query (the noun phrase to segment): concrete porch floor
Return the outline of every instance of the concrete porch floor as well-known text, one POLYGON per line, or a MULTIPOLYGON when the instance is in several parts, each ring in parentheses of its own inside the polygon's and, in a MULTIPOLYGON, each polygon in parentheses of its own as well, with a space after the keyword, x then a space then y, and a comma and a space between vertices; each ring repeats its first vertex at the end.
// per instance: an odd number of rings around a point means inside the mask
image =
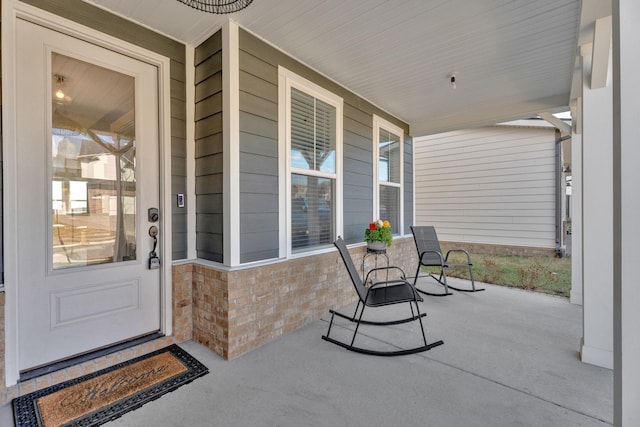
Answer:
MULTIPOLYGON (((196 342, 187 342, 181 345, 210 369, 209 374, 112 422, 108 426, 396 426, 592 426, 611 425, 613 418, 613 371, 581 363, 578 354, 582 323, 582 307, 569 304, 567 299, 485 284, 487 291, 473 294, 458 293, 444 298, 426 297, 420 308, 428 313, 425 323, 428 341, 444 340, 444 345, 416 355, 387 358, 356 354, 320 339, 328 327, 327 316, 232 361, 226 361, 196 342)), ((415 345, 418 332, 417 322, 390 327, 363 327, 364 337, 355 343, 377 349, 415 345)), ((409 308, 408 306, 368 310, 369 315, 389 316, 409 308)), ((11 425, 11 405, 0 408, 0 426, 11 425)), ((342 327, 334 328, 337 337, 348 331, 342 327)), ((340 325, 353 328, 343 320, 340 325)))

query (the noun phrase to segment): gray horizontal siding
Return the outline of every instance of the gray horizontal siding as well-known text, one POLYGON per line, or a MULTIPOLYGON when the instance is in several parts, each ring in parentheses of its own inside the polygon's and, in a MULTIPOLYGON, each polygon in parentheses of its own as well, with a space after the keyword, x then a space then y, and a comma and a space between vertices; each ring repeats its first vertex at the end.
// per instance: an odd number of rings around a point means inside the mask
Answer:
POLYGON ((194 56, 195 69, 195 162, 196 224, 196 249, 198 258, 219 262, 224 262, 223 205, 223 177, 224 171, 222 133, 223 129, 222 116, 222 38, 220 30, 196 48, 194 56))
POLYGON ((243 44, 241 40, 239 58, 240 70, 239 74, 240 90, 239 100, 240 112, 240 261, 244 263, 266 259, 277 258, 279 254, 279 227, 278 216, 279 206, 278 183, 278 83, 277 66, 254 55, 255 46, 243 44))
MULTIPOLYGON (((171 190, 174 195, 178 193, 186 194, 186 125, 185 46, 181 43, 94 6, 79 0, 25 0, 26 3, 79 23, 101 32, 162 55, 170 59, 171 134, 171 190)), ((172 238, 172 260, 187 258, 186 209, 177 207, 174 203, 171 214, 173 227, 172 238)))
POLYGON ((344 114, 350 116, 343 121, 345 126, 343 143, 344 149, 344 157, 343 173, 344 183, 343 187, 344 195, 344 238, 346 242, 351 243, 363 241, 365 227, 371 220, 373 216, 373 138, 372 117, 360 110, 350 105, 345 105, 344 114))
POLYGON ((506 126, 495 126, 477 129, 457 131, 415 139, 416 199, 416 225, 435 225, 440 239, 448 241, 542 247, 555 247, 555 131, 551 128, 533 128, 506 126))
MULTIPOLYGON (((408 132, 408 126, 368 102, 241 29, 240 34, 240 84, 241 136, 240 140, 241 160, 241 262, 254 261, 278 256, 278 167, 277 163, 278 99, 278 65, 282 66, 343 98, 343 163, 344 239, 349 243, 362 242, 364 229, 373 216, 373 183, 372 118, 375 113, 408 132), (259 230, 254 224, 261 224, 259 230)), ((405 181, 411 173, 411 168, 406 168, 405 181)), ((405 196, 408 204, 412 201, 405 196)))

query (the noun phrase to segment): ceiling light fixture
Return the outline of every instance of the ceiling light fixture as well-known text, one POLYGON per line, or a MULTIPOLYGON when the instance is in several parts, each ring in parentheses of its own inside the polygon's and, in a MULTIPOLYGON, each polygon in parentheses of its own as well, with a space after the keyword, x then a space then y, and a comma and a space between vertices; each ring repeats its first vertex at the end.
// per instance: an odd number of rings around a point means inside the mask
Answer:
POLYGON ((253 0, 178 0, 178 1, 195 9, 206 12, 217 14, 225 14, 237 12, 244 9, 251 4, 253 0))
POLYGON ((66 77, 60 74, 55 73, 53 77, 52 97, 54 102, 58 105, 62 105, 71 103, 72 99, 66 91, 66 86, 68 82, 66 77))
POLYGON ((56 82, 56 86, 55 97, 59 100, 64 100, 65 96, 64 91, 63 93, 64 80, 64 76, 56 74, 54 77, 56 82))
POLYGON ((456 81, 457 73, 453 73, 453 72, 449 74, 450 85, 452 90, 456 90, 457 86, 456 81))

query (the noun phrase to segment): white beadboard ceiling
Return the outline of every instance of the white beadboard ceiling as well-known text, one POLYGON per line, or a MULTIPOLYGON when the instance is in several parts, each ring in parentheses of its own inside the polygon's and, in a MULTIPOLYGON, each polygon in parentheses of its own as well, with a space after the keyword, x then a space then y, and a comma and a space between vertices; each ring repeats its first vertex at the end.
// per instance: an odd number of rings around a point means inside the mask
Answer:
POLYGON ((231 15, 215 15, 195 10, 174 0, 84 0, 188 44, 197 45, 222 26, 227 19, 233 19, 241 26, 387 111, 410 124, 414 136, 532 116, 539 112, 567 111, 577 50, 582 1, 574 0, 256 0, 245 10, 231 15), (451 89, 449 75, 456 73, 456 90, 451 89))

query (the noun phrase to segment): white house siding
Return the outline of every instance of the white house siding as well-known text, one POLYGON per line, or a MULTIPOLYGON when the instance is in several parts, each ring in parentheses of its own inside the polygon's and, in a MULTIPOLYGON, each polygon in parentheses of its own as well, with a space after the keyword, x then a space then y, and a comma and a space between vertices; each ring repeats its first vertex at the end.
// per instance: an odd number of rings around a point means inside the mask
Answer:
POLYGON ((415 138, 415 163, 416 225, 435 225, 440 241, 548 248, 555 248, 555 130, 551 128, 535 128, 515 126, 492 126, 482 128, 456 131, 424 137, 415 138))

